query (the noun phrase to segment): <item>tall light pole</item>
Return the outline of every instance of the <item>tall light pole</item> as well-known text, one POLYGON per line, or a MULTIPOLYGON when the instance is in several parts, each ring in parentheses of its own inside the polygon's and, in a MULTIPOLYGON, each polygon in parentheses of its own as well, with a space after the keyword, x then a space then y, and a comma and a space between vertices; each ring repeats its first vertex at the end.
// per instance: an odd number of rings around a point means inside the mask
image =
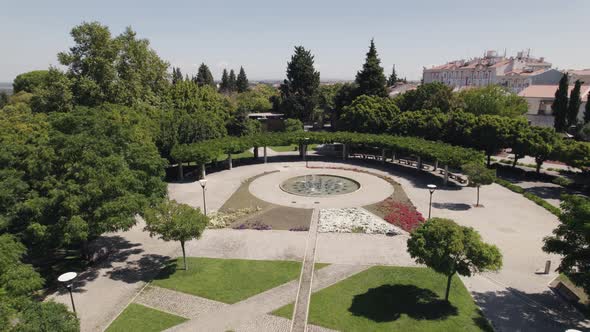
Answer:
POLYGON ((206 179, 203 179, 199 180, 199 182, 200 186, 201 184, 203 195, 203 209, 205 217, 207 215, 206 202, 206 193, 205 195, 206 189, 206 185, 207 181, 206 179))
POLYGON ((65 286, 68 290, 70 295, 71 303, 74 314, 77 316, 76 310, 75 306, 72 292, 73 286, 73 282, 70 282, 77 277, 77 273, 73 272, 68 272, 63 274, 58 277, 58 281, 65 284, 65 286))
POLYGON ((432 218, 431 217, 432 198, 433 193, 436 191, 437 187, 436 185, 432 184, 428 184, 427 187, 429 189, 430 195, 429 208, 428 219, 432 218))

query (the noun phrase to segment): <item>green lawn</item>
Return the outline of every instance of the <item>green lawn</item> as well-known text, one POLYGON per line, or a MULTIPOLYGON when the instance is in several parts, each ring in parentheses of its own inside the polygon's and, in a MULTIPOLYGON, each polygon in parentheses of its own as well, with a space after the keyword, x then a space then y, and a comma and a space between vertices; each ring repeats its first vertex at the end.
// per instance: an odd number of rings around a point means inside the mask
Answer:
MULTIPOLYGON (((293 145, 283 146, 270 146, 269 148, 275 151, 276 152, 285 152, 296 151, 296 148, 298 148, 298 145, 292 144, 293 145)), ((308 150, 315 150, 317 146, 317 144, 311 144, 308 146, 308 150)))
MULTIPOLYGON (((312 295, 309 316, 309 323, 333 329, 347 331, 492 331, 491 327, 482 315, 459 278, 454 278, 451 289, 450 305, 443 300, 447 278, 426 268, 390 267, 373 267, 312 295)), ((291 319, 293 303, 277 310, 273 314, 291 319)))
POLYGON ((188 319, 167 313, 134 303, 131 303, 116 319, 107 329, 106 332, 157 332, 162 331, 186 321, 188 319))
POLYGON ((182 258, 169 264, 152 283, 154 285, 226 303, 234 303, 298 278, 300 274, 300 262, 292 261, 272 261, 204 258, 187 257, 188 271, 183 270, 182 258))
MULTIPOLYGON (((254 156, 253 153, 248 150, 238 154, 232 154, 232 160, 234 160, 244 158, 251 158, 254 156)), ((222 161, 227 160, 227 154, 223 154, 219 156, 218 155, 217 161, 222 161)))

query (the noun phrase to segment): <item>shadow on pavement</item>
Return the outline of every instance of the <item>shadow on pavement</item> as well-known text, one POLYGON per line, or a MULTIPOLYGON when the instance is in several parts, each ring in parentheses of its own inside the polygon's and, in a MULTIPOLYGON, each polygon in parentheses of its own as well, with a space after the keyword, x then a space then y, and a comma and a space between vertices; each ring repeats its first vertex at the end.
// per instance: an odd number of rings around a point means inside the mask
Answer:
POLYGON ((119 280, 128 283, 135 283, 140 281, 144 281, 146 282, 152 279, 166 263, 170 260, 169 256, 153 254, 147 254, 142 256, 139 260, 127 262, 126 266, 118 267, 114 268, 113 270, 106 273, 112 280, 119 280))
POLYGON ((462 203, 438 203, 434 202, 433 204, 432 202, 432 207, 439 209, 445 209, 455 211, 465 211, 471 209, 471 205, 462 203))
POLYGON ((539 293, 528 294, 509 287, 508 291, 488 292, 471 292, 475 301, 482 309, 493 324, 495 329, 501 331, 564 331, 571 328, 582 330, 588 329, 590 322, 583 323, 584 317, 573 308, 558 298, 550 291, 539 293))
POLYGON ((401 314, 405 314, 415 319, 422 320, 437 320, 444 319, 449 316, 458 314, 457 308, 451 304, 439 298, 435 293, 430 290, 421 288, 411 285, 406 285, 396 284, 394 285, 383 285, 376 288, 369 289, 366 293, 355 296, 349 310, 353 315, 364 317, 376 322, 387 322, 394 321, 400 318, 401 314))

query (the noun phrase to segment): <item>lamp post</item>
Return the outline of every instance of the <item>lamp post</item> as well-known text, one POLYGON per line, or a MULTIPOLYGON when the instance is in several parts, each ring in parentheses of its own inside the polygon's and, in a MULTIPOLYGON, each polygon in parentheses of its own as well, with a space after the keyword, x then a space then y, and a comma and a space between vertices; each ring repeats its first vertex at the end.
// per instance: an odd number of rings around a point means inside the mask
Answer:
POLYGON ((433 193, 436 191, 437 187, 436 185, 432 184, 428 184, 427 187, 429 189, 430 195, 429 208, 428 219, 432 218, 431 217, 432 198, 433 193))
POLYGON ((73 282, 70 282, 77 277, 77 273, 73 272, 68 272, 63 274, 58 277, 58 281, 65 284, 65 286, 68 290, 70 295, 71 303, 74 314, 77 316, 76 310, 75 306, 72 292, 73 286, 73 282))
POLYGON ((206 189, 206 185, 207 181, 206 179, 203 179, 199 180, 199 182, 200 186, 201 184, 203 195, 203 209, 205 217, 207 215, 206 202, 206 193, 205 195, 206 189))
POLYGON ((305 137, 304 140, 304 159, 306 164, 306 168, 308 168, 308 164, 307 151, 308 143, 310 139, 307 137, 305 137))

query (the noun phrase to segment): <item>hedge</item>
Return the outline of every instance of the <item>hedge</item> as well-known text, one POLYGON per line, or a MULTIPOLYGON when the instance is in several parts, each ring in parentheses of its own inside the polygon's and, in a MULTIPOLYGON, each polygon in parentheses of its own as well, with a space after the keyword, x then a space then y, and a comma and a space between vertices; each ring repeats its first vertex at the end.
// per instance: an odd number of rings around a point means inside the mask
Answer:
POLYGON ((484 154, 473 149, 455 146, 445 143, 426 140, 421 138, 344 132, 286 132, 284 133, 267 133, 253 136, 235 137, 228 137, 203 141, 198 143, 177 145, 172 149, 171 156, 178 162, 195 162, 199 164, 205 164, 213 161, 221 154, 235 154, 243 152, 251 147, 280 146, 294 144, 301 144, 305 141, 310 144, 343 143, 349 145, 367 145, 383 149, 400 155, 415 156, 427 160, 436 160, 440 163, 453 167, 460 167, 464 164, 475 161, 484 161, 484 154))

